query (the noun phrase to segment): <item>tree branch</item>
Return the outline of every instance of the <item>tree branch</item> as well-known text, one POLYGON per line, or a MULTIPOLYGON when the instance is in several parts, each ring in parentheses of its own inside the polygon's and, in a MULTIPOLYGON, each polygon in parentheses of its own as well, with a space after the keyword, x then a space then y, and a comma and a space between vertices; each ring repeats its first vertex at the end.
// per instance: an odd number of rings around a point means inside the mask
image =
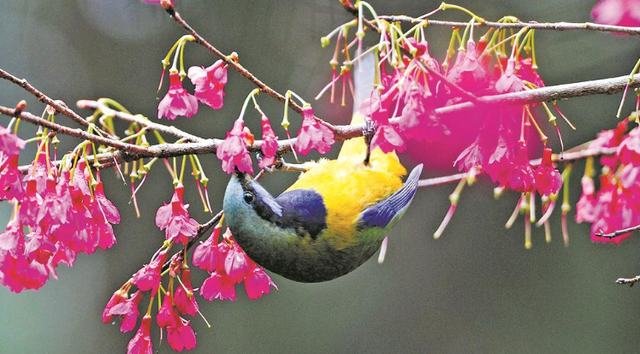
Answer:
POLYGON ((111 115, 121 120, 133 123, 136 123, 146 127, 150 130, 153 130, 193 142, 203 142, 205 139, 183 131, 173 126, 168 126, 160 123, 156 123, 141 115, 134 115, 123 112, 113 110, 99 101, 89 100, 80 100, 77 104, 78 107, 84 109, 89 109, 98 110, 107 115, 111 115))
MULTIPOLYGON (((52 107, 57 111, 69 117, 76 122, 85 127, 89 127, 90 123, 66 106, 52 99, 37 89, 29 83, 28 83, 26 79, 21 79, 0 68, 0 78, 7 80, 21 87, 42 102, 52 107)), ((111 135, 101 130, 97 127, 95 127, 99 132, 105 136, 111 135)))
POLYGON ((640 281, 640 275, 637 276, 633 278, 620 278, 616 280, 616 283, 619 284, 623 285, 628 284, 629 286, 633 286, 636 282, 640 281))
MULTIPOLYGON (((552 154, 552 161, 557 162, 566 162, 584 159, 584 158, 603 155, 611 155, 616 153, 619 147, 611 147, 609 148, 599 148, 589 149, 587 148, 583 150, 572 152, 567 152, 560 154, 552 154)), ((468 177, 468 172, 450 175, 426 179, 421 179, 418 183, 418 187, 428 187, 440 185, 457 182, 468 177)), ((534 166, 541 164, 541 159, 535 159, 529 162, 534 166)), ((635 228, 640 231, 640 224, 635 228)), ((621 230, 627 232, 634 231, 630 229, 627 231, 621 230)))
MULTIPOLYGON (((490 108, 499 105, 517 105, 541 102, 567 98, 598 94, 610 94, 621 92, 628 83, 630 88, 640 87, 640 74, 633 76, 631 83, 627 75, 614 78, 588 81, 552 86, 513 93, 479 97, 483 108, 490 108)), ((192 143, 178 144, 164 144, 147 147, 141 147, 87 133, 81 130, 68 128, 42 119, 24 111, 20 116, 23 120, 52 129, 60 133, 92 141, 101 144, 121 149, 129 156, 123 157, 127 161, 144 157, 166 157, 181 156, 185 154, 199 154, 214 153, 222 140, 218 139, 201 139, 192 143)), ((361 136, 365 125, 341 125, 335 126, 327 124, 334 132, 336 141, 342 141, 361 136)), ((472 102, 467 102, 436 109, 435 114, 440 115, 451 114, 479 107, 472 102)), ((566 161, 591 156, 587 150, 574 153, 564 153, 557 161, 566 161)), ((285 154, 291 151, 291 147, 295 144, 296 138, 278 141, 279 147, 278 154, 285 154)), ((15 111, 11 108, 0 106, 0 113, 12 116, 15 111)), ((249 150, 255 152, 259 151, 262 144, 262 140, 256 140, 249 150)), ((134 116, 119 114, 122 119, 139 120, 134 116)), ((397 124, 399 119, 395 118, 390 120, 392 124, 397 124)), ((154 128, 161 124, 151 123, 154 128)), ((176 132, 171 131, 176 134, 189 134, 176 132)), ((140 120, 141 125, 147 122, 140 120)), ((603 152, 596 152, 596 156, 603 152)), ((198 137, 188 135, 193 138, 198 137)))
MULTIPOLYGON (((261 91, 283 103, 285 103, 285 96, 271 88, 255 76, 238 62, 225 55, 210 43, 203 37, 191 26, 187 23, 175 9, 174 5, 170 2, 166 1, 162 3, 162 4, 167 13, 182 27, 191 35, 196 39, 195 42, 202 46, 217 57, 222 60, 240 74, 255 84, 261 91)), ((289 104, 292 109, 298 113, 302 113, 302 108, 296 103, 290 100, 289 104)))
POLYGON ((624 229, 617 230, 611 233, 606 233, 606 234, 601 231, 600 231, 594 234, 599 237, 612 238, 620 236, 630 232, 640 230, 640 225, 635 226, 624 229))
MULTIPOLYGON (((526 22, 519 21, 514 23, 505 23, 485 21, 481 23, 475 22, 474 27, 480 27, 487 26, 489 27, 518 29, 526 27, 538 30, 553 30, 557 31, 578 30, 585 30, 607 32, 634 35, 640 35, 640 27, 631 27, 607 25, 597 24, 588 22, 584 23, 559 22, 551 23, 539 23, 534 21, 526 22)), ((465 27, 469 25, 469 22, 444 21, 440 20, 422 19, 415 18, 403 15, 392 15, 390 16, 379 16, 379 18, 392 22, 408 22, 416 24, 421 22, 427 25, 451 27, 465 27)))

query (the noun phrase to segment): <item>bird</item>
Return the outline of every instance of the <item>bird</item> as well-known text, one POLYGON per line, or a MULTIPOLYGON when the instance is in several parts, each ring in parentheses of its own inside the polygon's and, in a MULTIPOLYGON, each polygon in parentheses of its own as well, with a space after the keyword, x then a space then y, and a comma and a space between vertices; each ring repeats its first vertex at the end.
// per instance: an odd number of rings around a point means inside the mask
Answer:
MULTIPOLYGON (((253 261, 270 271, 297 282, 312 283, 328 281, 350 273, 369 259, 379 250, 384 239, 391 229, 405 213, 415 195, 423 165, 415 166, 403 185, 402 178, 407 172, 394 152, 385 154, 379 148, 369 151, 364 138, 359 137, 344 142, 337 159, 330 160, 324 159, 305 164, 306 169, 292 185, 277 197, 272 196, 266 189, 247 174, 236 171, 232 176, 227 186, 223 202, 223 209, 227 225, 237 243, 253 261)), ((373 84, 372 74, 365 78, 356 70, 356 98, 370 94, 373 84)), ((364 117, 356 111, 350 124, 362 124, 364 117)))

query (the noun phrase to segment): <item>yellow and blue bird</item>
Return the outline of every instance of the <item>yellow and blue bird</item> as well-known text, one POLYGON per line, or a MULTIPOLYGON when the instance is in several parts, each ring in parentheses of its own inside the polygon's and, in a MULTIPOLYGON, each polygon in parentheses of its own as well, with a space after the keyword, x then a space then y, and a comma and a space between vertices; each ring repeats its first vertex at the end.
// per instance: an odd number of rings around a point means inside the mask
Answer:
MULTIPOLYGON (((235 239, 251 259, 268 270, 295 281, 304 282, 318 282, 327 281, 349 273, 367 261, 380 247, 384 238, 406 211, 416 192, 423 165, 415 167, 403 185, 402 178, 407 173, 395 153, 384 154, 379 148, 372 151, 366 164, 367 147, 363 137, 345 141, 337 159, 333 160, 322 159, 317 162, 307 164, 306 172, 302 173, 296 182, 278 197, 274 197, 246 174, 238 173, 233 175, 226 189, 223 208, 227 224, 235 239)), ((350 124, 360 124, 364 121, 362 115, 356 112, 350 124)), ((357 95, 362 97, 362 79, 356 77, 357 95)), ((367 94, 371 91, 369 82, 367 94)))

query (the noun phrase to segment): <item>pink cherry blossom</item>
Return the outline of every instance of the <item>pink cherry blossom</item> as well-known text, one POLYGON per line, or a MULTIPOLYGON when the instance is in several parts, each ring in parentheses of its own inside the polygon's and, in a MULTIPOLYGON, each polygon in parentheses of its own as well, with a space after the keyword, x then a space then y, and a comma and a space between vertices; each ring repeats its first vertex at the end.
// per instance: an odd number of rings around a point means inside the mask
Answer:
POLYGON ((195 96, 198 100, 214 109, 219 109, 223 107, 225 92, 223 90, 227 83, 227 69, 222 60, 218 60, 214 64, 207 68, 194 66, 188 69, 188 76, 194 85, 195 87, 195 96))
POLYGON ((123 297, 124 293, 121 289, 119 289, 113 293, 110 299, 103 310, 102 317, 103 323, 110 323, 113 319, 113 315, 109 314, 110 310, 115 306, 125 301, 127 297, 123 297))
POLYGON ((183 88, 181 79, 177 72, 170 72, 169 76, 170 80, 170 86, 168 92, 158 105, 158 119, 165 117, 170 120, 174 120, 179 116, 183 116, 188 118, 194 115, 198 112, 198 103, 196 97, 190 94, 183 88))
POLYGON ((165 230, 166 239, 175 242, 180 242, 186 245, 191 237, 197 234, 199 223, 191 218, 187 210, 188 206, 183 203, 184 186, 178 185, 175 189, 171 202, 160 207, 157 212, 156 217, 156 224, 161 230, 165 230))
POLYGON ((262 144, 261 149, 263 158, 259 161, 258 166, 262 169, 272 166, 275 162, 276 154, 278 150, 278 139, 273 130, 271 126, 268 118, 263 114, 261 119, 262 129, 262 144))
POLYGON ((172 301, 172 297, 170 293, 167 293, 164 298, 161 307, 158 312, 156 320, 159 327, 162 328, 169 326, 178 326, 179 317, 173 306, 172 301))
POLYGON ((277 286, 273 282, 270 277, 266 274, 262 268, 256 265, 250 273, 246 277, 244 281, 245 288, 247 295, 250 299, 257 299, 270 292, 270 287, 272 286, 277 289, 277 286))
POLYGON ((595 221, 595 208, 597 202, 595 198, 595 188, 593 179, 590 176, 586 175, 581 178, 582 193, 576 205, 576 222, 579 223, 585 222, 592 223, 595 221))
POLYGON ((129 341, 127 348, 127 354, 153 354, 153 347, 150 336, 151 316, 145 315, 142 319, 140 327, 133 338, 129 341))
POLYGON ((212 234, 205 242, 201 242, 195 249, 193 253, 193 265, 209 272, 212 272, 218 269, 224 269, 218 265, 223 264, 221 260, 226 258, 226 254, 222 255, 222 258, 219 250, 219 237, 222 229, 220 225, 217 225, 214 229, 212 234))
POLYGON ((224 265, 224 269, 226 274, 231 282, 238 283, 242 281, 247 273, 250 271, 250 263, 251 261, 237 243, 233 242, 232 248, 228 253, 225 260, 224 265))
POLYGON ((324 154, 330 151, 331 147, 334 143, 334 134, 332 130, 323 124, 320 123, 315 117, 313 110, 311 106, 305 106, 302 110, 303 122, 296 139, 295 148, 297 152, 303 155, 307 155, 311 149, 316 149, 319 153, 324 154))
MULTIPOLYGON (((113 306, 107 313, 106 317, 113 316, 121 316, 122 322, 120 327, 120 331, 124 333, 133 330, 136 324, 139 313, 138 306, 145 294, 141 291, 137 291, 132 297, 113 306)), ((104 313, 103 316, 104 319, 104 313)))
POLYGON ((0 126, 0 152, 7 156, 17 156, 21 150, 25 147, 25 142, 21 139, 15 135, 8 129, 0 126))
POLYGON ((185 349, 190 350, 196 347, 196 337, 194 332, 188 321, 178 316, 178 320, 175 326, 171 326, 167 327, 167 340, 171 348, 176 351, 180 352, 185 349))
POLYGON ((526 145, 520 145, 517 149, 514 161, 512 162, 510 171, 507 177, 507 187, 519 192, 528 192, 532 190, 534 186, 534 177, 533 170, 528 158, 526 145))
POLYGON ((24 196, 25 192, 21 173, 18 168, 18 156, 16 155, 11 156, 1 155, 0 158, 0 199, 5 200, 9 200, 14 198, 20 202, 24 196))
POLYGON ((542 163, 534 170, 535 178, 535 188, 541 196, 548 196, 552 194, 556 194, 562 186, 562 178, 559 172, 554 168, 551 160, 552 154, 551 149, 545 148, 543 152, 542 163))
POLYGON ((246 133, 244 129, 244 121, 239 117, 235 122, 231 131, 227 133, 227 137, 220 145, 217 150, 216 155, 222 162, 222 170, 225 172, 230 174, 234 172, 236 167, 241 172, 253 174, 253 164, 247 148, 247 144, 245 140, 246 133))
POLYGON ((133 275, 131 282, 135 285, 142 291, 147 291, 151 290, 151 296, 155 296, 161 281, 161 271, 165 261, 168 250, 166 247, 152 259, 149 264, 145 265, 133 275))
POLYGON ((193 316, 198 312, 199 308, 195 297, 193 288, 191 284, 190 273, 190 269, 183 269, 181 278, 182 284, 175 289, 174 296, 174 303, 176 307, 181 313, 193 316))
POLYGON ((222 300, 226 300, 235 301, 236 299, 235 284, 226 277, 216 272, 212 272, 209 277, 205 280, 200 288, 200 294, 205 300, 212 301, 216 299, 222 300))

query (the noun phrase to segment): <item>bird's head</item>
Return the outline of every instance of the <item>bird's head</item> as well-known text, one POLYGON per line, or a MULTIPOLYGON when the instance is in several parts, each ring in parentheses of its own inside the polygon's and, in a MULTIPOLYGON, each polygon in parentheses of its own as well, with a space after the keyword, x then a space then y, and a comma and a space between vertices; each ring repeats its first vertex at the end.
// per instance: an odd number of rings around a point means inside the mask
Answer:
POLYGON ((235 173, 231 178, 226 189, 223 204, 223 209, 225 213, 225 219, 233 232, 251 227, 255 229, 261 224, 266 223, 272 224, 282 217, 282 207, 271 194, 264 189, 261 185, 251 179, 249 175, 242 173, 235 173))

